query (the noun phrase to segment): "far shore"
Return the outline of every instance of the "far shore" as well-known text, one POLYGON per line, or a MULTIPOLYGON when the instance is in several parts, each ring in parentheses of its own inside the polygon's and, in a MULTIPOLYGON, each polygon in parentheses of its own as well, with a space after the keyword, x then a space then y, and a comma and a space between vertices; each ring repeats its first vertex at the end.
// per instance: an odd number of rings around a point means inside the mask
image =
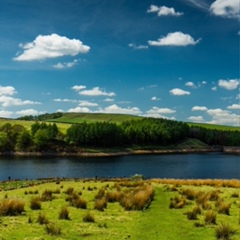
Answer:
POLYGON ((189 149, 165 149, 157 150, 159 149, 153 150, 144 150, 139 149, 139 150, 114 151, 101 151, 93 152, 89 151, 69 152, 55 152, 51 151, 33 152, 12 152, 14 151, 8 152, 2 152, 1 151, 0 156, 27 156, 25 157, 32 156, 51 156, 62 157, 66 156, 73 157, 103 157, 133 155, 138 155, 169 154, 176 154, 180 153, 184 154, 193 153, 203 153, 218 152, 222 152, 232 154, 240 154, 240 147, 216 147, 218 148, 214 148, 194 149, 195 148, 189 149))

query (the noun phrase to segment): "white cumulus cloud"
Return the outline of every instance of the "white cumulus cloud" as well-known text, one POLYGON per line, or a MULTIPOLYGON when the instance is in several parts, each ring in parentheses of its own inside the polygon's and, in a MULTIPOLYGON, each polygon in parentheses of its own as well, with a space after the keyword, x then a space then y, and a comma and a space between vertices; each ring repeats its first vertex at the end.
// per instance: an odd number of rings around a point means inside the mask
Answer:
POLYGON ((210 7, 210 11, 215 15, 223 17, 232 18, 238 18, 240 17, 239 12, 240 14, 240 5, 239 0, 217 0, 213 2, 210 7))
POLYGON ((227 107, 227 109, 236 110, 240 110, 240 104, 232 104, 232 105, 227 107))
POLYGON ((91 111, 89 108, 85 107, 79 107, 81 106, 78 107, 69 109, 67 112, 76 112, 74 113, 81 112, 90 113, 91 111))
POLYGON ((94 87, 93 89, 87 90, 82 90, 78 92, 80 95, 91 96, 107 96, 111 97, 117 95, 113 92, 107 92, 103 90, 98 87, 94 87))
POLYGON ((153 114, 151 115, 158 114, 172 114, 176 112, 175 110, 168 108, 162 108, 154 107, 146 112, 148 113, 146 114, 153 114))
POLYGON ((172 95, 179 96, 186 95, 190 95, 190 93, 191 92, 187 91, 177 88, 175 88, 169 91, 172 95))
POLYGON ((119 105, 114 104, 112 105, 111 105, 103 109, 99 109, 99 112, 112 113, 127 114, 136 115, 140 115, 142 113, 140 109, 137 107, 130 107, 124 108, 117 106, 119 105))
POLYGON ((222 80, 222 79, 218 81, 218 86, 222 88, 224 88, 228 90, 232 90, 237 89, 240 83, 240 79, 223 80, 222 80))
POLYGON ((21 116, 30 115, 36 115, 34 116, 41 114, 45 113, 44 112, 40 112, 34 109, 24 109, 26 110, 21 110, 16 112, 17 115, 23 115, 21 116))
POLYGON ((193 108, 192 106, 192 111, 206 111, 209 109, 207 107, 203 106, 194 106, 193 108))
POLYGON ((76 91, 80 91, 87 88, 85 87, 87 86, 81 85, 76 85, 71 88, 76 91))
POLYGON ((0 117, 3 118, 10 118, 12 116, 13 112, 12 111, 0 110, 0 117))
POLYGON ((146 11, 149 13, 153 13, 157 12, 158 16, 180 16, 184 14, 181 12, 176 12, 174 8, 170 8, 165 6, 159 7, 155 5, 151 5, 149 9, 146 11))
POLYGON ((57 34, 52 34, 50 35, 38 35, 34 41, 24 44, 20 44, 19 46, 23 49, 23 53, 13 58, 13 60, 18 61, 29 61, 44 60, 49 58, 53 58, 65 56, 75 56, 80 53, 85 53, 89 52, 90 48, 89 46, 83 44, 80 40, 76 39, 70 39, 64 36, 60 36, 57 34))
POLYGON ((193 37, 188 34, 187 34, 180 32, 175 32, 171 33, 168 33, 167 36, 164 36, 160 38, 156 41, 149 40, 148 43, 151 46, 177 46, 181 47, 189 45, 195 45, 202 39, 199 39, 195 41, 193 37))
POLYGON ((4 107, 16 106, 31 105, 36 105, 41 104, 40 102, 36 102, 28 100, 22 100, 18 98, 15 98, 7 96, 0 96, 0 104, 4 107))
POLYGON ((55 67, 53 68, 60 69, 71 68, 76 65, 77 65, 77 64, 79 60, 76 59, 71 62, 66 62, 62 63, 60 62, 52 66, 55 67))
POLYGON ((158 101, 162 99, 155 97, 157 96, 155 96, 150 99, 153 101, 158 101))
POLYGON ((17 93, 14 87, 10 86, 0 86, 0 96, 3 95, 13 95, 17 93))
POLYGON ((148 49, 148 46, 144 45, 137 45, 133 43, 128 44, 128 46, 130 46, 128 47, 139 50, 144 49, 148 49))
POLYGON ((188 119, 193 122, 204 122, 204 118, 201 116, 190 116, 188 119))
POLYGON ((193 88, 196 88, 195 84, 192 82, 186 82, 185 85, 186 86, 193 88))

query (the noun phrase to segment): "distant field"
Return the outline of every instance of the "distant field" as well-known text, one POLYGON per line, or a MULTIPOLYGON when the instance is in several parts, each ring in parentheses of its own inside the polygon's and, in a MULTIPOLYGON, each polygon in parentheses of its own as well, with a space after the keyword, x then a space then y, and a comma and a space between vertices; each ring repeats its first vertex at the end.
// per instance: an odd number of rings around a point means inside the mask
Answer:
POLYGON ((203 128, 212 129, 220 130, 229 131, 240 131, 240 126, 232 126, 218 125, 214 124, 198 123, 186 123, 190 126, 203 127, 203 128))
POLYGON ((55 122, 58 123, 58 122, 65 123, 80 123, 85 122, 89 123, 98 121, 99 122, 110 122, 119 124, 125 121, 131 120, 135 120, 143 118, 143 117, 131 115, 121 114, 112 114, 94 113, 66 113, 61 117, 56 119, 48 120, 49 121, 55 122))
MULTIPOLYGON (((109 122, 113 123, 120 124, 125 121, 136 120, 144 118, 140 116, 129 115, 125 114, 115 114, 93 113, 64 113, 63 117, 52 119, 45 120, 43 121, 50 122, 55 122, 58 126, 61 131, 64 132, 71 126, 71 124, 78 123, 87 122, 85 123, 102 122, 109 122)), ((198 123, 194 123, 188 122, 187 124, 190 126, 203 127, 203 128, 220 130, 231 131, 236 131, 236 130, 240 131, 240 126, 238 127, 219 125, 212 124, 198 123)), ((0 118, 0 126, 1 126, 7 123, 14 124, 20 124, 24 126, 25 128, 30 129, 32 124, 36 121, 30 121, 11 119, 0 118)))

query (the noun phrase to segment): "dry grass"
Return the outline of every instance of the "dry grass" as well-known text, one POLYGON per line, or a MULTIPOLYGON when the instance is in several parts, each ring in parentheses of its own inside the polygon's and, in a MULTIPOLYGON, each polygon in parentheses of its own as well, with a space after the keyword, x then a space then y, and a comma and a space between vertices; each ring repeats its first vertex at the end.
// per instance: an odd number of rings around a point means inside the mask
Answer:
POLYGON ((56 225, 57 224, 51 223, 50 224, 46 224, 45 229, 47 234, 54 236, 58 236, 61 235, 61 228, 56 225))
POLYGON ((104 211, 105 208, 107 208, 107 199, 104 197, 100 198, 99 200, 99 198, 95 200, 95 203, 94 208, 100 211, 104 211))
POLYGON ((40 225, 47 224, 49 223, 49 221, 45 214, 41 213, 38 214, 37 223, 39 223, 40 225))
POLYGON ((92 213, 88 212, 83 216, 83 221, 86 222, 95 222, 95 219, 92 213))
POLYGON ((23 201, 16 199, 5 199, 0 202, 0 216, 14 216, 21 215, 24 210, 25 203, 23 201))

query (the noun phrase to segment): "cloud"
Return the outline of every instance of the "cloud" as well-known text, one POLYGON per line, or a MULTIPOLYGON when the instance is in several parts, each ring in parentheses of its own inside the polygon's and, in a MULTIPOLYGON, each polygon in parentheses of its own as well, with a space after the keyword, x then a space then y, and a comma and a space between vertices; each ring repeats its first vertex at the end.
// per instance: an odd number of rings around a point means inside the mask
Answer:
POLYGON ((224 88, 228 90, 232 90, 237 89, 240 83, 240 79, 232 79, 230 80, 219 80, 218 82, 218 86, 222 88, 224 88))
POLYGON ((186 95, 190 95, 190 93, 191 92, 187 91, 177 88, 175 88, 169 91, 172 95, 179 96, 186 95))
POLYGON ((22 116, 29 115, 37 115, 42 114, 45 112, 40 112, 34 109, 28 109, 24 110, 21 110, 16 112, 17 115, 24 115, 22 116))
POLYGON ((0 104, 4 107, 16 106, 31 105, 36 105, 41 104, 40 102, 36 102, 28 100, 22 100, 18 98, 15 98, 7 96, 0 96, 0 104))
POLYGON ((150 99, 153 101, 158 101, 162 99, 155 97, 157 96, 155 96, 150 99))
POLYGON ((86 107, 82 107, 78 106, 79 107, 69 109, 69 110, 66 111, 69 112, 75 112, 75 113, 79 112, 83 112, 88 113, 92 111, 90 109, 86 107))
POLYGON ((193 122, 204 122, 204 118, 201 116, 190 116, 188 119, 193 122))
POLYGON ((186 82, 185 85, 186 86, 193 88, 196 88, 195 84, 192 82, 186 82))
POLYGON ((170 8, 165 6, 159 7, 155 5, 151 5, 149 9, 146 11, 149 13, 153 13, 157 12, 158 16, 180 16, 184 14, 181 12, 176 12, 174 8, 170 8))
POLYGON ((87 88, 85 87, 87 86, 80 85, 76 85, 71 88, 72 89, 76 91, 80 91, 87 88))
POLYGON ((60 69, 71 68, 76 65, 78 65, 76 64, 80 61, 77 59, 75 59, 75 60, 71 62, 67 62, 61 63, 60 62, 52 66, 55 67, 53 68, 60 69))
POLYGON ((112 113, 126 114, 135 115, 140 115, 142 113, 139 108, 135 107, 122 108, 115 104, 109 106, 104 109, 99 109, 99 112, 112 113))
POLYGON ((238 18, 240 17, 239 13, 240 11, 240 7, 239 0, 216 0, 211 4, 210 9, 211 13, 217 16, 225 17, 230 18, 238 18))
POLYGON ((88 96, 107 96, 111 97, 117 95, 113 92, 108 92, 110 93, 103 91, 105 90, 102 90, 98 87, 94 87, 93 89, 89 90, 84 90, 77 92, 81 95, 88 96))
POLYGON ((146 114, 152 114, 150 115, 159 114, 172 114, 176 112, 176 111, 169 108, 162 108, 154 107, 146 112, 148 113, 146 114))
POLYGON ((227 109, 236 110, 240 110, 240 104, 232 104, 232 105, 227 107, 227 109))
POLYGON ((151 46, 177 46, 181 47, 189 45, 195 45, 202 39, 198 39, 196 42, 189 34, 185 34, 181 32, 176 32, 172 33, 168 33, 167 36, 160 38, 156 41, 149 40, 148 43, 151 46))
POLYGON ((217 87, 216 86, 211 88, 213 92, 214 91, 217 91, 217 87))
POLYGON ((212 117, 212 120, 209 122, 207 122, 213 124, 230 125, 235 125, 237 126, 239 122, 239 116, 238 114, 234 114, 229 111, 220 109, 221 108, 216 108, 218 109, 211 109, 207 110, 208 115, 212 117))
POLYGON ((3 87, 5 86, 0 86, 0 96, 3 95, 13 95, 17 93, 14 87, 10 86, 7 86, 3 87))
POLYGON ((148 46, 146 45, 137 45, 133 43, 128 44, 129 47, 137 50, 146 49, 148 49, 148 46))
POLYGON ((99 105, 97 103, 93 103, 88 101, 80 101, 79 106, 91 107, 95 107, 99 105))
POLYGON ((209 109, 207 107, 203 106, 194 106, 192 109, 192 111, 206 111, 209 109))
POLYGON ((114 100, 115 99, 107 98, 103 101, 108 102, 113 102, 114 100))
POLYGON ((90 48, 89 46, 83 44, 80 40, 76 39, 70 39, 64 36, 60 36, 57 34, 53 34, 49 35, 38 35, 34 41, 29 43, 18 45, 23 49, 23 53, 13 58, 13 60, 18 61, 29 61, 44 60, 49 58, 53 58, 67 56, 75 56, 80 53, 85 53, 89 52, 90 48))
POLYGON ((72 99, 66 99, 56 98, 58 99, 54 99, 53 101, 58 102, 67 102, 72 103, 76 103, 79 101, 72 99))
POLYGON ((0 110, 0 117, 3 118, 10 118, 12 116, 13 112, 12 111, 0 110))

